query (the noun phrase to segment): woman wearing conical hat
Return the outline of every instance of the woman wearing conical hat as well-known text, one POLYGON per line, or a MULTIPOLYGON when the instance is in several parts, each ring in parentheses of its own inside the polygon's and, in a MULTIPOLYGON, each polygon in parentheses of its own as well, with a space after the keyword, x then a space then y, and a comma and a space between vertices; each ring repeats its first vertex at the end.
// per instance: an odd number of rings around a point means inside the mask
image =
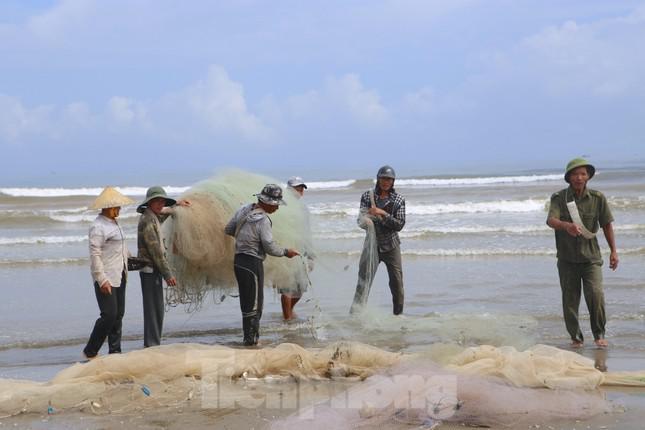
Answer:
POLYGON ((92 359, 96 357, 106 338, 108 339, 109 353, 121 353, 121 342, 122 320, 125 308, 125 292, 127 276, 127 261, 129 254, 125 241, 125 236, 116 219, 119 215, 121 207, 135 202, 131 199, 125 196, 112 187, 106 187, 97 198, 90 209, 96 209, 101 211, 89 229, 89 242, 91 273, 94 283, 94 289, 101 316, 96 321, 88 342, 83 352, 88 359, 92 359))

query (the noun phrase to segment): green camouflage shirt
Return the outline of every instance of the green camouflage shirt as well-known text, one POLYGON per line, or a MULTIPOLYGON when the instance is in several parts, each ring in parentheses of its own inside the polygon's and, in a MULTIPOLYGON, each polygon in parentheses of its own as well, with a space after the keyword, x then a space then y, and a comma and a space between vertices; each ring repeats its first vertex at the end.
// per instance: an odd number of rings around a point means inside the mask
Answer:
MULTIPOLYGON (((569 187, 553 194, 551 197, 549 210, 547 219, 552 218, 567 222, 572 222, 566 203, 575 199, 581 219, 585 226, 590 232, 594 233, 614 220, 606 198, 601 192, 586 188, 580 197, 577 197, 573 188, 569 187)), ((587 239, 581 236, 575 237, 570 236, 565 230, 555 230, 555 234, 557 253, 557 258, 572 263, 602 263, 602 259, 597 238, 587 239)))
POLYGON ((166 257, 166 253, 159 227, 164 220, 169 216, 167 215, 155 215, 151 209, 147 208, 141 216, 138 225, 138 235, 137 239, 138 247, 138 257, 147 261, 149 266, 161 273, 164 280, 173 277, 166 257), (154 218, 158 218, 158 223, 154 218))

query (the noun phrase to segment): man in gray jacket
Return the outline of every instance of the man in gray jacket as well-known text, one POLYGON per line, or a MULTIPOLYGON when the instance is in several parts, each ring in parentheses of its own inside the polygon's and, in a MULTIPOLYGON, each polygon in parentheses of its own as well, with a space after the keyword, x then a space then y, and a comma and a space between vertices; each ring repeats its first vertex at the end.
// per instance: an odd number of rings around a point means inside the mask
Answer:
POLYGON ((259 325, 263 308, 263 262, 267 254, 279 257, 285 256, 289 258, 299 255, 296 250, 279 247, 273 240, 272 233, 272 224, 268 215, 278 210, 280 204, 285 204, 282 195, 282 189, 276 184, 267 184, 260 193, 255 195, 258 199, 257 203, 249 204, 239 209, 225 227, 225 233, 236 238, 235 247, 234 270, 238 285, 244 337, 243 342, 245 346, 257 345, 259 337, 259 325))

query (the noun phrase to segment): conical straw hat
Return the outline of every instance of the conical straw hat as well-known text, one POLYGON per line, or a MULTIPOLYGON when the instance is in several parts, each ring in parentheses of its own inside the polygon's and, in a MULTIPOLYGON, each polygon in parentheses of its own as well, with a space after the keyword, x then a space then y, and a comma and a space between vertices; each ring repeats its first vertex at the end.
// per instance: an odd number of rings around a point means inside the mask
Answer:
POLYGON ((106 187, 96 199, 90 209, 101 209, 115 207, 119 207, 135 203, 135 201, 125 196, 118 191, 112 187, 106 187))

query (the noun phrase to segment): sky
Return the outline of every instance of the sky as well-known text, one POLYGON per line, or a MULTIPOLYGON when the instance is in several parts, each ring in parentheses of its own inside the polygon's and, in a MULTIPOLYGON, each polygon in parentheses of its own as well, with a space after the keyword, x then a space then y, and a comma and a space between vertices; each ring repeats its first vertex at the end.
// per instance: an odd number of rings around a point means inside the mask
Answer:
POLYGON ((125 184, 142 185, 165 178, 177 185, 204 178, 220 168, 232 166, 278 176, 296 174, 313 180, 371 176, 383 164, 392 164, 401 176, 489 173, 563 168, 569 159, 584 154, 599 167, 645 162, 645 1, 611 0, 462 0, 268 1, 74 0, 52 1, 3 0, 0 4, 0 186, 125 184))

